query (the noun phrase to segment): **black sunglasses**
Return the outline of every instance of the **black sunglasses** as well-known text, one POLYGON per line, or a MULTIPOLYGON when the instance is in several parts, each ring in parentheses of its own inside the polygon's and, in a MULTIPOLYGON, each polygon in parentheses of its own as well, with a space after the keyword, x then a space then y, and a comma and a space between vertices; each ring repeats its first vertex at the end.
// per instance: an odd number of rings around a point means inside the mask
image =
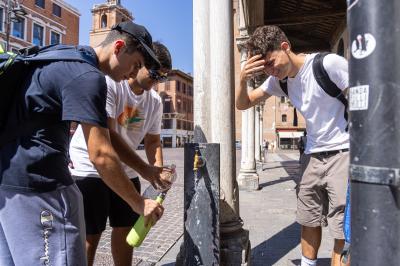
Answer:
POLYGON ((168 74, 161 74, 156 71, 157 70, 150 70, 152 69, 148 70, 150 78, 161 83, 166 82, 168 79, 168 74))

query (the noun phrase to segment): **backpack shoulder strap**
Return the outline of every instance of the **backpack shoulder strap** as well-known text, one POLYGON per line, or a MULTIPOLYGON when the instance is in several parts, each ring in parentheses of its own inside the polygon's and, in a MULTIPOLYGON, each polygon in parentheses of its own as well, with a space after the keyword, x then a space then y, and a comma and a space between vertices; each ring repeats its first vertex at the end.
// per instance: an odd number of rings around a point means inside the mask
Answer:
POLYGON ((288 96, 288 92, 287 81, 287 77, 282 80, 279 80, 280 87, 282 91, 283 91, 287 98, 288 96))
MULTIPOLYGON (((287 82, 288 78, 287 77, 282 80, 279 80, 280 87, 282 91, 283 91, 287 98, 289 98, 288 93, 288 89, 287 82)), ((293 119, 293 126, 298 126, 298 121, 297 112, 296 108, 294 108, 293 119)))
POLYGON ((85 62, 97 68, 97 60, 96 56, 85 49, 79 46, 57 45, 52 45, 41 48, 32 47, 25 51, 22 51, 24 55, 24 61, 35 62, 44 62, 67 61, 72 61, 85 62))
POLYGON ((315 79, 319 85, 326 93, 332 97, 338 97, 341 93, 342 95, 342 90, 339 89, 334 82, 331 81, 328 74, 325 69, 323 65, 323 60, 325 56, 329 54, 328 52, 323 52, 325 53, 318 53, 314 58, 312 66, 315 79))
POLYGON ((348 112, 347 114, 348 106, 348 102, 341 89, 339 89, 335 83, 330 79, 328 74, 323 65, 323 60, 325 56, 329 54, 328 52, 323 52, 325 53, 318 53, 314 58, 312 65, 313 73, 316 80, 318 84, 325 92, 326 93, 332 97, 337 98, 345 107, 344 117, 348 122, 348 112))

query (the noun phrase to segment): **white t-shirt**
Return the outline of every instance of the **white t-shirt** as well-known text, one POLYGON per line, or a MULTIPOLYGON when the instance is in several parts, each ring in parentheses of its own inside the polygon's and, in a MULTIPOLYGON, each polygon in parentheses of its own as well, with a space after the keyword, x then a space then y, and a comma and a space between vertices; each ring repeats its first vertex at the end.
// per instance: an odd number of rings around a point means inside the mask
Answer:
MULTIPOLYGON (((162 105, 162 101, 159 95, 152 89, 148 91, 144 91, 141 95, 137 95, 131 90, 127 81, 117 83, 110 78, 106 77, 108 87, 106 108, 108 116, 115 120, 115 131, 120 134, 127 144, 135 151, 146 134, 158 135, 161 131, 161 122, 163 110, 162 105)), ((96 169, 90 161, 85 140, 81 126, 79 125, 71 141, 69 150, 71 160, 75 168, 70 170, 72 175, 82 177, 100 177, 96 169)), ((133 178, 139 175, 129 167, 123 164, 125 170, 129 177, 133 178)))
MULTIPOLYGON (((339 100, 328 95, 318 84, 314 77, 312 66, 313 59, 316 54, 308 54, 305 59, 305 63, 294 78, 287 78, 288 95, 291 102, 306 120, 307 136, 307 142, 305 152, 307 154, 324 151, 343 149, 349 148, 349 135, 346 131, 347 122, 344 117, 344 106, 339 100)), ((343 90, 348 87, 348 66, 347 62, 344 58, 334 54, 329 54, 324 57, 323 65, 329 76, 332 82, 336 84, 339 89, 343 90)), ((278 96, 286 96, 280 87, 278 78, 271 76, 260 86, 267 94, 278 96)))

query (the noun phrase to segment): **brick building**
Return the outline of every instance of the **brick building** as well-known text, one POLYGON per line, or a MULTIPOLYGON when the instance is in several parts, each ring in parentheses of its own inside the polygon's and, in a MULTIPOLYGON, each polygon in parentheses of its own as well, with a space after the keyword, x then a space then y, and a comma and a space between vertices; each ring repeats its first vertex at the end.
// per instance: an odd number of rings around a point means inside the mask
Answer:
MULTIPOLYGON (((154 89, 159 93, 163 101, 163 114, 161 138, 163 142, 164 147, 177 147, 181 146, 185 143, 192 140, 193 136, 193 78, 189 75, 179 70, 172 70, 169 76, 169 80, 156 86, 154 89)), ((127 20, 134 20, 132 13, 121 5, 120 1, 116 0, 108 0, 104 3, 94 5, 92 12, 92 29, 90 32, 90 46, 97 46, 106 36, 114 24, 127 20)))
MULTIPOLYGON (((29 46, 33 44, 42 46, 52 44, 71 44, 75 45, 79 43, 79 19, 80 15, 79 10, 62 0, 26 0, 22 1, 10 1, 11 5, 9 10, 13 10, 19 6, 27 13, 17 21, 13 12, 8 12, 11 16, 10 33, 10 50, 17 50, 23 47, 29 46)), ((0 0, 0 41, 2 46, 6 47, 6 32, 7 20, 6 8, 7 0, 0 0)))
POLYGON ((193 139, 193 77, 179 70, 172 70, 169 75, 169 79, 167 82, 158 84, 155 88, 163 100, 163 114, 161 138, 162 138, 164 147, 179 147, 193 139))

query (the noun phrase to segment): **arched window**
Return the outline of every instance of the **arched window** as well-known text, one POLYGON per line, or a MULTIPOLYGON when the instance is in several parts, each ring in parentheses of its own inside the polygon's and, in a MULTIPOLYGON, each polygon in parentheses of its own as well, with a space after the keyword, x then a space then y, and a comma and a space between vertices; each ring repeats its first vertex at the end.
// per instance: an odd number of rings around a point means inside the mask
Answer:
POLYGON ((287 116, 288 115, 284 114, 282 116, 282 122, 287 122, 287 116))
POLYGON ((337 50, 337 54, 344 57, 344 44, 343 39, 340 39, 337 50))
POLYGON ((101 28, 107 28, 107 15, 103 14, 101 17, 101 28))

